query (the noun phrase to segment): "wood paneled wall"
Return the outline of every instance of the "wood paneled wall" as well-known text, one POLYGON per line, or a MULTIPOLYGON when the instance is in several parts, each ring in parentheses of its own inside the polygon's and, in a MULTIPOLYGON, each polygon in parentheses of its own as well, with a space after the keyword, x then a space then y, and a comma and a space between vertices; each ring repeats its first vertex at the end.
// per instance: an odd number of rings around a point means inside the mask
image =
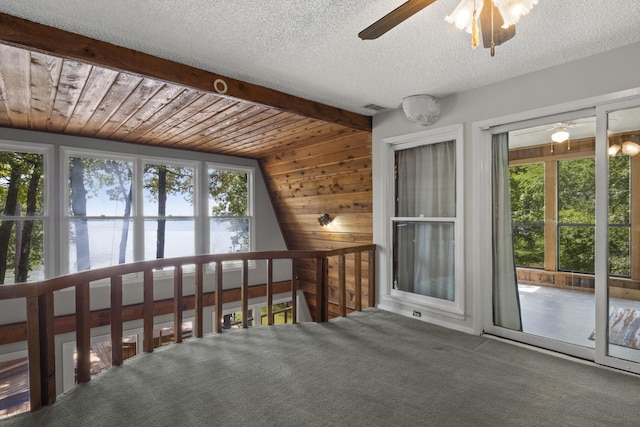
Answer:
MULTIPOLYGON (((314 142, 307 145, 296 144, 295 148, 280 151, 260 159, 260 163, 276 213, 289 249, 332 249, 360 244, 372 244, 372 180, 371 161, 372 137, 369 131, 350 130, 346 135, 314 142), (325 227, 319 226, 318 217, 327 212, 332 219, 331 225, 325 227)), ((316 271, 315 260, 298 261, 297 270, 300 288, 304 291, 311 313, 315 316, 315 283, 316 271)), ((329 283, 329 301, 338 303, 337 284, 337 265, 328 264, 329 283)), ((354 284, 347 282, 347 306, 353 306, 354 284)), ((352 255, 346 258, 347 270, 352 269, 355 261, 352 255)), ((337 315, 337 307, 332 304, 329 310, 330 316, 337 315)), ((367 279, 363 277, 363 289, 368 289, 367 279)), ((363 257, 361 262, 366 266, 368 260, 363 257)))

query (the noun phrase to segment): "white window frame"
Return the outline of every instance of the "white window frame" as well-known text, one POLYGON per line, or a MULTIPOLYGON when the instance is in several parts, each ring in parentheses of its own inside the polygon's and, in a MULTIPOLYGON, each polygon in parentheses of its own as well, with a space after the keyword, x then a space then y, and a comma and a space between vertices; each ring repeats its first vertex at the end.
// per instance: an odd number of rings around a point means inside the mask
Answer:
MULTIPOLYGON (((71 217, 68 210, 70 205, 69 192, 69 159, 72 157, 78 157, 105 160, 113 160, 132 163, 132 187, 136 185, 137 181, 141 180, 139 165, 139 161, 132 157, 116 152, 85 149, 80 149, 72 147, 60 147, 60 152, 59 167, 62 172, 60 177, 59 192, 63 196, 58 198, 62 201, 60 208, 59 223, 60 237, 59 254, 60 258, 58 261, 61 274, 67 274, 71 273, 69 262, 70 253, 69 250, 69 233, 71 217)), ((133 226, 133 258, 132 263, 138 260, 136 256, 138 248, 135 246, 139 243, 136 238, 136 218, 141 214, 137 209, 139 195, 135 187, 132 196, 132 210, 130 218, 133 226)), ((82 218, 93 219, 120 219, 124 216, 88 216, 82 218)))
POLYGON ((53 244, 56 240, 52 234, 55 230, 54 221, 54 217, 55 207, 51 206, 55 199, 53 196, 56 179, 53 173, 55 169, 54 152, 54 145, 23 142, 17 142, 6 140, 0 140, 0 151, 29 153, 38 154, 43 156, 43 193, 44 203, 42 215, 28 217, 30 219, 43 221, 43 265, 45 278, 53 276, 56 268, 56 261, 54 255, 57 250, 53 244))
MULTIPOLYGON (((204 213, 205 231, 204 235, 208 236, 205 246, 206 253, 210 253, 210 220, 214 218, 248 218, 249 222, 249 251, 254 252, 256 245, 254 235, 254 227, 255 217, 254 213, 255 183, 255 168, 222 164, 223 163, 206 162, 204 169, 205 182, 204 189, 205 197, 202 199, 204 207, 204 213), (209 187, 209 169, 213 169, 231 172, 247 173, 247 217, 218 217, 212 216, 209 210, 209 199, 210 195, 208 191, 209 187)), ((225 268, 237 268, 241 265, 237 263, 225 263, 225 268)), ((250 268, 255 268, 255 261, 250 261, 250 268)))
POLYGON ((464 142, 463 125, 459 124, 431 130, 427 130, 393 137, 383 138, 383 142, 387 145, 387 161, 386 170, 387 181, 385 187, 385 221, 386 225, 385 238, 387 279, 381 297, 381 306, 400 307, 404 309, 414 310, 413 315, 420 317, 423 310, 429 311, 458 319, 464 319, 465 313, 464 260, 464 226, 463 222, 464 202, 464 154, 463 150, 464 142), (454 272, 455 276, 454 283, 454 300, 450 301, 393 289, 393 222, 405 220, 431 222, 449 222, 454 224, 454 272), (420 146, 450 141, 455 140, 456 164, 456 211, 455 218, 405 218, 395 217, 395 152, 420 146))
POLYGON ((140 179, 134 182, 135 188, 139 197, 135 201, 135 212, 139 212, 141 215, 135 215, 134 224, 134 244, 137 243, 134 247, 134 258, 137 260, 145 260, 144 235, 144 224, 145 220, 159 219, 157 215, 148 215, 144 210, 144 165, 148 164, 161 165, 173 167, 193 168, 193 178, 194 188, 192 193, 194 198, 193 207, 193 215, 189 217, 185 216, 165 216, 166 219, 185 219, 192 218, 194 222, 194 255, 201 254, 202 241, 207 234, 198 232, 202 229, 202 221, 199 216, 201 200, 199 189, 201 187, 199 178, 202 162, 170 159, 159 157, 153 157, 145 156, 137 160, 137 168, 140 172, 140 179))

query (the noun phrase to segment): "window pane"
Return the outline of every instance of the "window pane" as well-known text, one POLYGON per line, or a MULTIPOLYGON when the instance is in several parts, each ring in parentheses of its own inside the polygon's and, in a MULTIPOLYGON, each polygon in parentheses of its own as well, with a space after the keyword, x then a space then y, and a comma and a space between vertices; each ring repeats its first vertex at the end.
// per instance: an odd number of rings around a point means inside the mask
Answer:
POLYGON ((456 192, 455 141, 449 141, 440 143, 421 146, 396 152, 396 217, 456 217, 456 192))
POLYGON ((609 156, 609 224, 630 224, 630 156, 609 156))
POLYGON ((247 216, 249 211, 248 202, 248 174, 244 172, 228 171, 211 168, 208 170, 209 180, 209 214, 216 217, 243 216, 247 216))
POLYGON ((42 216, 44 212, 43 166, 44 156, 40 154, 8 151, 0 151, 0 214, 8 219, 0 222, 0 253, 4 254, 0 267, 0 283, 17 283, 44 279, 43 252, 43 220, 14 221, 10 217, 19 217, 42 216))
POLYGON ((194 216, 194 196, 193 192, 194 186, 194 169, 187 167, 178 167, 162 165, 145 164, 144 169, 144 212, 146 216, 194 216))
POLYGON ((510 189, 511 201, 512 221, 517 224, 526 223, 544 223, 544 217, 545 198, 544 191, 544 175, 545 171, 543 162, 533 164, 513 166, 510 167, 510 189))
POLYGON ((210 249, 211 253, 226 253, 245 252, 249 251, 249 218, 225 219, 216 219, 212 218, 210 221, 210 249))
POLYGON ((39 220, 14 221, 6 220, 0 222, 0 233, 4 238, 4 244, 7 248, 6 263, 0 266, 0 283, 18 283, 22 282, 43 280, 45 278, 44 271, 43 238, 43 221, 39 220))
POLYGON ((532 164, 512 166, 509 169, 510 177, 510 198, 513 228, 513 238, 515 262, 517 266, 539 268, 544 268, 544 219, 545 197, 544 179, 545 171, 543 162, 532 164))
POLYGON ((454 224, 450 223, 415 222, 395 222, 394 227, 394 289, 447 300, 454 301, 455 282, 454 269, 454 224))
POLYGON ((523 267, 544 268, 544 226, 540 225, 513 225, 513 238, 515 262, 517 266, 523 267))
POLYGON ((595 226, 559 226, 559 258, 560 262, 559 269, 565 271, 588 273, 594 273, 595 250, 595 226))
POLYGON ((559 222, 567 224, 595 224, 595 159, 591 158, 585 158, 587 159, 559 161, 558 216, 559 222))
POLYGON ((70 220, 69 235, 69 267, 71 272, 80 271, 126 263, 133 261, 132 245, 131 220, 123 219, 110 219, 104 220, 98 219, 78 220, 70 220))
POLYGON ((194 219, 155 219, 153 220, 145 220, 145 259, 168 258, 195 255, 195 242, 194 219))
MULTIPOLYGON (((273 322, 274 325, 281 324, 291 323, 292 318, 291 314, 292 308, 291 301, 284 303, 272 304, 273 322)), ((268 311, 266 306, 261 307, 261 320, 259 324, 264 325, 268 325, 268 311)))
POLYGON ((70 215, 75 216, 129 216, 131 212, 131 191, 132 165, 128 162, 113 160, 104 160, 87 158, 71 157, 69 161, 69 185, 70 215))
POLYGON ((6 152, 0 152, 0 214, 6 216, 42 215, 44 211, 43 170, 43 155, 30 153, 6 152))
POLYGON ((630 277, 630 244, 631 238, 630 227, 609 227, 609 261, 610 275, 626 277, 630 277))

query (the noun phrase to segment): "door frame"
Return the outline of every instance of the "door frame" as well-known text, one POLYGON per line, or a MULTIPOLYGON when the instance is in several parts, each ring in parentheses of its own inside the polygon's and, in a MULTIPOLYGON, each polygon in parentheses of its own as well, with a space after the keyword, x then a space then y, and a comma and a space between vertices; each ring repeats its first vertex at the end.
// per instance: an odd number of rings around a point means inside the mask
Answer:
POLYGON ((640 97, 602 104, 596 106, 596 252, 595 265, 596 275, 595 279, 596 313, 595 359, 596 363, 640 374, 640 360, 632 361, 615 357, 609 355, 608 330, 609 306, 609 292, 608 269, 609 264, 608 241, 608 226, 599 228, 597 224, 608 224, 609 175, 608 170, 608 116, 610 112, 640 107, 640 97))
POLYGON ((470 203, 476 213, 468 221, 475 238, 467 249, 473 256, 468 256, 479 279, 475 281, 474 313, 478 313, 474 320, 474 332, 490 334, 609 366, 640 374, 640 363, 618 359, 607 355, 606 335, 608 318, 607 281, 608 262, 607 227, 596 227, 596 289, 595 293, 596 327, 595 348, 588 348, 493 325, 492 306, 492 249, 491 134, 558 121, 569 120, 573 117, 584 117, 586 112, 596 116, 596 223, 607 223, 608 201, 608 162, 601 161, 608 158, 606 126, 607 111, 640 105, 640 88, 582 100, 471 123, 472 143, 467 152, 476 160, 475 167, 470 171, 473 184, 470 203))

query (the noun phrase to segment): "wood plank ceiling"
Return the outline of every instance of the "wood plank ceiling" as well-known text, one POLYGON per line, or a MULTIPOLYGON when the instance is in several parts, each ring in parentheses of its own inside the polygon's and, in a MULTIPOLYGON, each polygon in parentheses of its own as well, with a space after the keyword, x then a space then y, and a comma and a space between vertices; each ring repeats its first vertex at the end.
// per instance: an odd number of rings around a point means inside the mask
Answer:
POLYGON ((352 133, 352 129, 345 126, 307 117, 273 108, 143 76, 7 45, 0 45, 0 126, 97 138, 117 141, 255 158, 259 158, 290 146, 352 133))
MULTIPOLYGON (((371 122, 370 118, 141 53, 0 13, 0 127, 5 127, 252 158, 257 160, 263 173, 288 249, 325 249, 372 243, 371 142, 371 122), (325 212, 335 219, 332 227, 319 227, 317 217, 325 212)), ((299 264, 297 276, 313 313, 315 306, 315 266, 311 261, 299 264)), ((337 277, 334 265, 329 265, 330 299, 334 300, 337 277)), ((348 302, 352 306, 354 294, 352 283, 348 283, 348 302)))
POLYGON ((6 15, 0 14, 0 51, 0 126, 106 139, 125 142, 247 157, 256 159, 295 145, 339 137, 362 130, 370 130, 370 118, 323 105, 158 58, 6 15))

